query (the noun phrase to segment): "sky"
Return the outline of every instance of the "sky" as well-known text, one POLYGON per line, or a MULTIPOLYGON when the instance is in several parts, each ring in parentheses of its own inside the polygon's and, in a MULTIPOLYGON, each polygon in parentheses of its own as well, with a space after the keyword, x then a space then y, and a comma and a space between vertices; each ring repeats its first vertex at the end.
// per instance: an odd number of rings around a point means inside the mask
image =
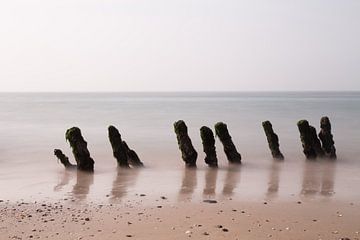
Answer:
POLYGON ((0 91, 141 91, 333 91, 360 90, 360 0, 178 0, 0 0, 0 91))

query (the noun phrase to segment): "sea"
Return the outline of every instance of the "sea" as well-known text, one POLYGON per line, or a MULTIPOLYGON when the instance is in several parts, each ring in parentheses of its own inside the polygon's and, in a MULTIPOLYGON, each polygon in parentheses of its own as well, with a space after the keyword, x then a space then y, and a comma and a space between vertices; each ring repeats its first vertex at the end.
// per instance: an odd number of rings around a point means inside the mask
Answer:
POLYGON ((205 199, 234 199, 239 201, 268 200, 293 200, 348 201, 360 199, 360 191, 356 190, 360 184, 360 92, 218 92, 79 93, 0 93, 0 201, 55 201, 62 199, 77 202, 121 203, 146 196, 154 201, 162 195, 173 201, 201 201, 205 199), (307 160, 304 155, 296 122, 304 118, 319 131, 322 116, 328 116, 331 122, 338 159, 323 159, 307 160), (209 169, 205 163, 199 129, 204 125, 213 129, 217 121, 226 123, 233 141, 242 158, 241 166, 229 165, 220 141, 216 137, 216 147, 219 165, 218 169, 209 169), (74 126, 79 127, 95 162, 95 170, 93 174, 74 171, 66 171, 53 154, 54 148, 59 148, 75 163, 69 143, 65 139, 65 131, 74 126), (107 130, 109 124, 117 127, 122 137, 139 156, 146 167, 140 169, 119 169, 112 153, 107 130), (186 169, 179 150, 172 123, 178 120, 185 120, 190 138, 198 154, 196 169, 186 169), (266 120, 270 120, 279 138, 280 148, 285 157, 283 161, 273 160, 261 123, 266 120))

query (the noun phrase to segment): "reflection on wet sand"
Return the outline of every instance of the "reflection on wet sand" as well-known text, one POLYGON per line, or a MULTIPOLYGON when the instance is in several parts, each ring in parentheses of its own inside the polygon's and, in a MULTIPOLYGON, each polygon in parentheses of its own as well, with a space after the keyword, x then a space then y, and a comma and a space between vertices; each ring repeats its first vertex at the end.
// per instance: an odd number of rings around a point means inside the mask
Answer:
POLYGON ((76 171, 69 170, 65 170, 62 174, 60 181, 54 188, 54 191, 57 192, 62 190, 64 186, 68 185, 71 179, 75 176, 76 172, 76 171))
POLYGON ((268 184, 267 194, 266 195, 271 198, 277 196, 279 189, 279 183, 280 179, 279 178, 281 169, 282 161, 274 160, 273 159, 270 169, 269 179, 268 184))
POLYGON ((128 188, 134 185, 135 185, 137 179, 140 171, 140 169, 136 168, 122 168, 118 167, 117 170, 116 178, 113 182, 111 193, 111 201, 115 201, 120 200, 127 194, 128 190, 128 188))
POLYGON ((214 197, 216 193, 215 191, 216 189, 216 184, 218 172, 218 169, 214 168, 209 168, 206 170, 205 177, 205 186, 203 192, 203 196, 206 197, 214 197))
POLYGON ((234 190, 240 181, 240 174, 241 166, 237 165, 229 165, 227 171, 223 188, 222 194, 225 196, 232 196, 234 190))
POLYGON ((193 193, 197 184, 197 169, 195 168, 184 168, 184 172, 182 180, 182 184, 179 193, 179 200, 182 201, 191 199, 193 193))
POLYGON ((94 178, 94 174, 93 173, 89 173, 82 171, 77 171, 77 178, 76 183, 73 187, 71 194, 74 197, 79 200, 84 200, 89 192, 90 188, 90 184, 91 186, 93 183, 94 178))
POLYGON ((309 160, 304 163, 304 167, 303 180, 302 186, 301 195, 308 197, 314 196, 319 193, 324 196, 332 196, 334 193, 335 163, 333 160, 324 159, 324 160, 309 161, 309 160))
POLYGON ((335 174, 336 166, 336 162, 333 160, 329 159, 324 165, 322 169, 322 182, 320 194, 324 196, 331 196, 335 193, 334 190, 335 174))

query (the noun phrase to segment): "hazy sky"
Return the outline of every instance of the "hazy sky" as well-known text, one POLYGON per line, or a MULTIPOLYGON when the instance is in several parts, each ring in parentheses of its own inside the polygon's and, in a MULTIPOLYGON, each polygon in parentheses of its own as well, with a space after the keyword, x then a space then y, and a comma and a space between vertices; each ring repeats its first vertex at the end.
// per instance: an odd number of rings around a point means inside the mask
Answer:
POLYGON ((235 91, 262 90, 360 90, 360 0, 177 0, 0 0, 0 75, 1 91, 188 91, 231 90, 235 91))

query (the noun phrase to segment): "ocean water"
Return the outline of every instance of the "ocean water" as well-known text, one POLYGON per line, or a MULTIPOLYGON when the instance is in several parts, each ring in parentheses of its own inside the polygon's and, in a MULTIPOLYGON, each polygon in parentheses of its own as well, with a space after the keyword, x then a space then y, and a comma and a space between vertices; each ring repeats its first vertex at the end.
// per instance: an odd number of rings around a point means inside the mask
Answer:
POLYGON ((48 199, 71 198, 83 201, 119 201, 138 196, 141 192, 153 197, 166 195, 175 200, 196 200, 204 198, 215 198, 230 197, 240 199, 288 198, 325 199, 360 199, 360 192, 352 190, 360 185, 360 92, 287 92, 251 93, 234 92, 230 93, 0 93, 0 199, 15 201, 21 199, 48 199), (328 116, 332 122, 333 132, 338 157, 336 161, 325 160, 305 161, 296 124, 299 119, 306 119, 318 130, 321 116, 328 116), (213 128, 214 124, 220 121, 227 123, 232 138, 243 159, 242 167, 229 167, 220 142, 216 138, 216 144, 220 168, 214 171, 206 167, 199 132, 200 127, 205 125, 213 128), (95 173, 91 175, 65 171, 53 155, 53 148, 60 148, 74 162, 70 148, 64 137, 65 130, 73 126, 80 127, 95 163, 95 173), (111 124, 118 128, 123 138, 138 154, 147 167, 139 170, 133 169, 127 171, 118 169, 107 137, 107 127, 111 124), (173 123, 182 118, 187 124, 192 141, 199 154, 197 170, 185 170, 173 129, 173 123), (277 162, 272 159, 261 124, 265 120, 270 120, 280 139, 280 147, 285 157, 285 162, 277 162))

